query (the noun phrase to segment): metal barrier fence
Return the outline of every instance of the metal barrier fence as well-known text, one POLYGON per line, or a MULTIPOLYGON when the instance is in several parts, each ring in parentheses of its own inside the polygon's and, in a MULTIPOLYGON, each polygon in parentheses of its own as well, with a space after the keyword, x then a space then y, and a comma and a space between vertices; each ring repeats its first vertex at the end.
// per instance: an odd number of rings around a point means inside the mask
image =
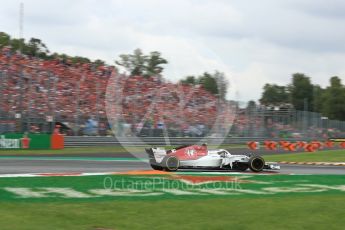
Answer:
MULTIPOLYGON (((121 146, 119 145, 128 146, 140 146, 149 145, 156 146, 173 145, 171 146, 185 145, 199 143, 203 141, 210 145, 215 144, 245 144, 249 141, 255 141, 262 142, 268 139, 263 137, 259 138, 250 138, 246 137, 230 138, 207 138, 203 139, 199 138, 169 138, 169 144, 167 144, 166 139, 162 138, 146 137, 139 140, 135 138, 126 138, 120 139, 113 137, 105 137, 69 136, 65 136, 65 147, 77 147, 100 146, 121 146)), ((291 138, 287 138, 286 141, 299 141, 302 139, 291 138)), ((277 141, 282 140, 277 138, 273 138, 272 141, 277 141)), ((312 139, 303 139, 306 141, 310 141, 312 139)))
POLYGON ((323 116, 319 113, 306 111, 299 111, 287 106, 256 106, 243 109, 239 109, 237 113, 237 117, 229 134, 233 136, 256 137, 283 138, 315 138, 317 139, 338 136, 344 136, 345 132, 345 121, 331 120, 323 116))

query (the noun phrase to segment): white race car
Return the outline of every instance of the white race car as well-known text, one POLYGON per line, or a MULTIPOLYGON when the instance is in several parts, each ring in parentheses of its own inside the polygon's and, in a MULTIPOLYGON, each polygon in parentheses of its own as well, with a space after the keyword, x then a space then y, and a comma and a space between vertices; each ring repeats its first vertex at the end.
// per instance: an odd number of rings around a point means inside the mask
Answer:
POLYGON ((279 170, 280 166, 275 163, 265 163, 265 160, 260 156, 252 154, 240 155, 233 155, 224 149, 208 150, 207 145, 205 144, 200 146, 198 145, 181 146, 170 150, 166 150, 161 148, 151 148, 145 149, 149 157, 151 167, 156 170, 175 171, 179 169, 196 169, 213 170, 211 169, 220 170, 229 170, 244 171, 248 169, 248 168, 254 172, 259 172, 264 169, 279 170))

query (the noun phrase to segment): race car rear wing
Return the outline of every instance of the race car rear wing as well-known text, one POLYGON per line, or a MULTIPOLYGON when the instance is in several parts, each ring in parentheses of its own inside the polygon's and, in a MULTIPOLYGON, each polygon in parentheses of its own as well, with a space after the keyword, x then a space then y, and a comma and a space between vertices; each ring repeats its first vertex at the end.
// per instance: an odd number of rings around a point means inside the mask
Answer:
POLYGON ((154 160, 157 163, 161 163, 163 159, 167 154, 166 150, 161 148, 157 148, 156 147, 152 148, 146 148, 145 150, 146 152, 149 156, 150 160, 154 160))

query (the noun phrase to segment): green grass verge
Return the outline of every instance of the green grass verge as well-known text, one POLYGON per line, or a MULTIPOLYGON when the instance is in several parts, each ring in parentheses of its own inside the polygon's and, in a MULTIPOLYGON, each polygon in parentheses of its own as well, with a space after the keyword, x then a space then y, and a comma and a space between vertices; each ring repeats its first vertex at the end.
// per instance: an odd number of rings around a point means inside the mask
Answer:
POLYGON ((275 155, 268 155, 264 157, 266 161, 287 161, 308 162, 345 162, 345 150, 331 150, 327 151, 322 151, 307 153, 308 152, 298 153, 291 153, 275 155))
MULTIPOLYGON (((121 153, 130 151, 139 152, 143 152, 145 147, 126 147, 126 148, 122 146, 106 146, 104 147, 85 147, 71 148, 67 148, 60 150, 39 150, 41 149, 33 150, 17 150, 13 149, 9 150, 4 149, 0 150, 0 155, 16 155, 21 154, 25 155, 30 155, 53 154, 77 154, 81 153, 83 154, 106 153, 121 153)), ((222 145, 217 147, 220 148, 229 149, 234 148, 244 148, 245 146, 246 145, 234 144, 232 145, 222 145)), ((165 146, 166 149, 170 149, 174 147, 175 146, 165 146)), ((210 145, 209 148, 214 148, 217 146, 214 146, 210 145)))
MULTIPOLYGON (((279 189, 295 189, 295 193, 287 191, 264 195, 258 194, 228 195, 222 196, 216 195, 201 195, 191 196, 165 195, 153 197, 99 197, 80 199, 82 198, 59 198, 58 194, 49 194, 52 198, 18 198, 17 196, 0 189, 0 229, 5 230, 24 229, 28 230, 63 229, 71 229, 75 230, 88 229, 92 230, 99 229, 189 229, 261 229, 269 230, 278 229, 343 229, 345 210, 343 206, 345 199, 344 192, 332 188, 322 191, 318 188, 310 190, 301 190, 301 184, 318 185, 326 187, 336 187, 341 189, 345 181, 342 175, 261 175, 252 176, 239 176, 239 179, 250 180, 240 185, 244 189, 253 189, 260 192, 269 187, 279 189)), ((53 186, 58 187, 70 187, 85 193, 90 189, 103 188, 104 176, 89 176, 85 177, 45 177, 23 178, 0 178, 0 188, 13 187, 25 187, 35 189, 53 186)), ((112 178, 119 180, 123 179, 133 185, 143 181, 147 181, 149 176, 137 176, 113 175, 112 178)), ((156 176, 151 176, 157 183, 157 191, 163 188, 156 176)), ((203 176, 198 173, 194 176, 210 179, 209 175, 203 176)), ((173 179, 172 184, 176 187, 176 179, 173 179)), ((185 182, 179 181, 179 185, 185 182)), ((175 177, 165 175, 164 177, 175 177)))
POLYGON ((228 199, 220 198, 208 200, 200 199, 187 200, 133 201, 87 202, 69 203, 65 202, 43 203, 22 203, 0 202, 1 229, 6 230, 27 229, 25 230, 68 229, 78 230, 93 229, 206 229, 263 229, 267 230, 284 229, 292 229, 296 230, 303 229, 343 229, 345 210, 343 206, 345 199, 344 195, 323 196, 317 195, 293 197, 247 198, 228 199))

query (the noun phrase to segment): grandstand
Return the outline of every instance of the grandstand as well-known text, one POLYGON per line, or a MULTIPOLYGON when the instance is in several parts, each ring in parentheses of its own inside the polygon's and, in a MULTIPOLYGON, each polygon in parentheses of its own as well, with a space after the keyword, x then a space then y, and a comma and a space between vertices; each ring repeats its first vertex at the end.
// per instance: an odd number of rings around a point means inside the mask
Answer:
POLYGON ((199 86, 179 85, 164 81, 161 77, 126 76, 117 74, 114 67, 105 65, 94 66, 93 64, 75 64, 60 59, 46 60, 11 51, 9 47, 4 47, 0 54, 0 85, 2 93, 0 100, 1 108, 1 132, 52 132, 53 123, 60 122, 65 128, 65 135, 82 135, 86 134, 97 135, 110 135, 105 109, 105 98, 107 83, 111 75, 120 79, 123 98, 121 105, 122 109, 123 127, 129 126, 131 130, 126 135, 135 132, 139 135, 160 135, 163 125, 171 130, 175 130, 174 135, 183 134, 198 135, 204 135, 206 130, 211 128, 217 115, 217 97, 199 86), (154 102, 155 107, 143 117, 143 112, 154 102), (203 128, 192 133, 191 125, 203 128), (182 93, 184 101, 180 98, 182 93), (138 132, 137 126, 141 126, 138 132))
POLYGON ((121 119, 117 122, 116 135, 123 136, 162 136, 165 129, 168 136, 193 136, 199 137, 207 135, 269 137, 292 137, 305 136, 319 138, 343 134, 345 130, 344 122, 325 119, 320 114, 303 111, 297 111, 286 105, 271 107, 260 106, 241 108, 237 102, 225 101, 212 94, 199 85, 175 84, 167 81, 160 77, 127 76, 118 74, 113 66, 103 64, 85 63, 72 63, 67 59, 55 58, 47 60, 12 51, 9 47, 3 47, 0 51, 0 117, 0 133, 11 132, 51 132, 57 122, 62 126, 62 132, 67 135, 113 135, 107 118, 105 101, 107 88, 110 77, 116 77, 118 85, 110 86, 121 88, 121 100, 120 107, 115 112, 121 113, 121 119))

